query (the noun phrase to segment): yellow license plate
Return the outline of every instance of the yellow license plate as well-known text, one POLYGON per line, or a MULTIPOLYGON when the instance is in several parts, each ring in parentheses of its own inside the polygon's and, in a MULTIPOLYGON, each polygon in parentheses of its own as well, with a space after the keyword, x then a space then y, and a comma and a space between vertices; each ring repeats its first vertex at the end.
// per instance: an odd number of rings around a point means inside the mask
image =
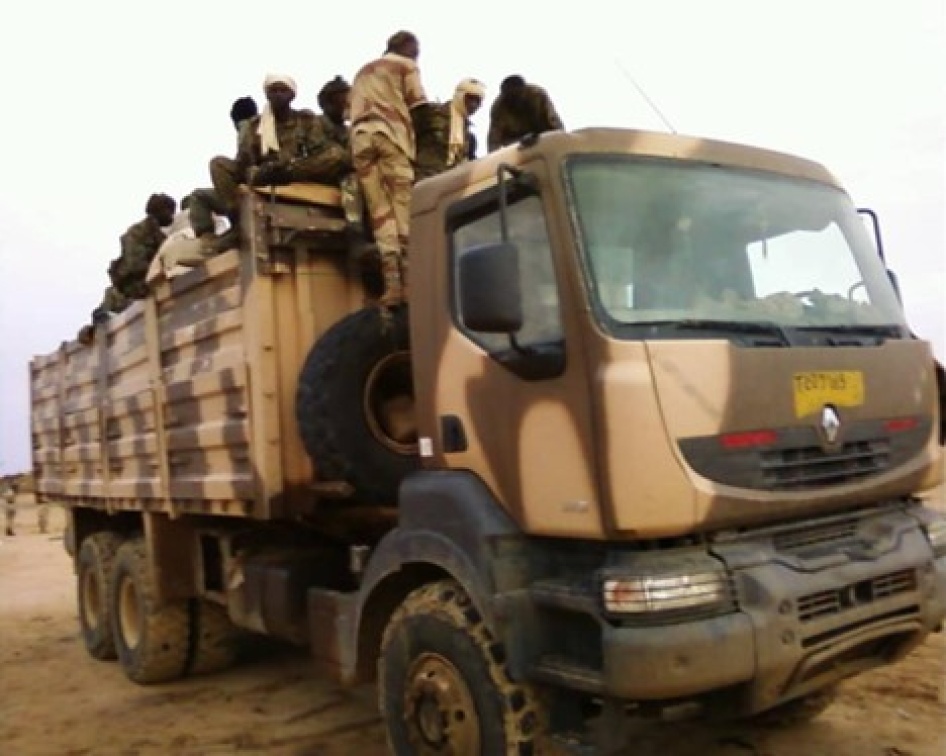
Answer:
POLYGON ((864 380, 862 371, 818 371, 795 373, 793 377, 795 416, 800 418, 818 411, 826 404, 845 407, 855 407, 864 404, 864 380))

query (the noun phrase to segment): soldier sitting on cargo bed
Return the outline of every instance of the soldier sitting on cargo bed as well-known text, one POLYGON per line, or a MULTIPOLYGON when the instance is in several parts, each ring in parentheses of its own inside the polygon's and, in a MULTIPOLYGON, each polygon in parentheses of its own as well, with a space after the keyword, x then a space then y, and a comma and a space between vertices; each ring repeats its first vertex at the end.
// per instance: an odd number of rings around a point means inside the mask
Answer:
POLYGON ((351 159, 347 150, 338 150, 334 141, 325 134, 312 110, 295 110, 290 106, 297 93, 296 83, 290 76, 273 74, 266 77, 264 87, 267 103, 262 114, 253 118, 242 137, 236 160, 220 156, 211 159, 210 168, 213 189, 198 189, 192 195, 191 219, 195 232, 211 253, 224 251, 239 243, 239 185, 245 183, 257 186, 281 185, 293 182, 308 182, 336 184, 352 170, 351 159), (213 213, 227 216, 232 228, 220 238, 214 235, 213 213))
MULTIPOLYGON (((120 238, 121 254, 111 262, 108 271, 112 284, 106 289, 101 302, 93 311, 91 317, 92 325, 105 320, 112 314, 121 312, 131 305, 134 300, 144 298, 148 292, 146 281, 147 271, 159 248, 167 237, 163 229, 172 223, 177 205, 173 198, 165 194, 152 194, 145 206, 146 217, 128 228, 120 238)), ((80 331, 78 340, 88 344, 92 338, 92 326, 84 326, 80 331)))
POLYGON ((414 108, 411 112, 416 138, 415 182, 427 177, 435 175, 463 162, 475 155, 470 119, 480 108, 485 94, 485 86, 474 78, 465 78, 457 85, 452 101, 448 103, 427 103, 414 108))

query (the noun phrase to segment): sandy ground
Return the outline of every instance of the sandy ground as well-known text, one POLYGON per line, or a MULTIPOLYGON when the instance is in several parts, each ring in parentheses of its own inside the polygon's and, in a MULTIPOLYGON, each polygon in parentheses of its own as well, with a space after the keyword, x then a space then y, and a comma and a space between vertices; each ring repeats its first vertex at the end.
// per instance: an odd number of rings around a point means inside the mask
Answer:
MULTIPOLYGON (((369 756, 386 753, 372 688, 344 691, 314 676, 302 651, 262 644, 242 666, 223 674, 194 678, 156 687, 139 687, 127 681, 116 664, 94 661, 86 655, 78 634, 71 564, 61 545, 62 513, 54 509, 51 534, 38 534, 34 509, 27 504, 20 508, 16 537, 0 540, 0 756, 116 754, 127 756, 158 754, 273 754, 277 756, 369 756)), ((696 723, 641 726, 636 732, 633 756, 942 756, 946 753, 946 705, 938 700, 946 674, 944 637, 938 634, 897 666, 869 673, 844 685, 839 701, 816 722, 786 730, 768 730, 735 725, 713 727, 696 723)))

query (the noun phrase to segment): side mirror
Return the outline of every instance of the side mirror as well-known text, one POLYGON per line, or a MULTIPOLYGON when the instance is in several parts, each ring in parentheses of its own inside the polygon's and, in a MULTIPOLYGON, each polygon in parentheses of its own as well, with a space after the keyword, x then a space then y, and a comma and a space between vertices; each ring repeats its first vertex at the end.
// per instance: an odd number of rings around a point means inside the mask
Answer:
POLYGON ((518 249, 514 243, 505 241, 497 243, 481 245, 464 250, 459 260, 458 287, 460 313, 464 325, 472 331, 487 333, 514 333, 521 329, 523 321, 519 268, 518 249))

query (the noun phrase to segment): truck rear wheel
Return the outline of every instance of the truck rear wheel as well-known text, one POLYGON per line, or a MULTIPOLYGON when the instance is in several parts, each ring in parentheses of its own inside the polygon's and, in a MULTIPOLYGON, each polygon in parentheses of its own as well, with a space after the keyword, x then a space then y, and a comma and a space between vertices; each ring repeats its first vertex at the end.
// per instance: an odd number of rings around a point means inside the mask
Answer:
POLYGON ((154 584, 143 539, 137 538, 123 544, 117 553, 109 593, 109 604, 116 650, 120 664, 129 679, 140 684, 163 682, 179 678, 185 674, 189 653, 190 615, 188 599, 173 601, 159 607, 156 601, 154 584))
POLYGON ((222 671, 234 665, 237 659, 240 631, 230 618, 225 608, 213 602, 204 600, 194 602, 191 635, 191 643, 192 649, 189 670, 189 674, 205 674, 222 671))
POLYGON ((296 400, 296 415, 303 443, 317 470, 319 480, 344 481, 351 485, 358 501, 369 504, 385 504, 395 501, 398 486, 403 477, 418 467, 417 442, 407 320, 404 310, 396 312, 389 328, 384 333, 378 308, 367 308, 351 314, 329 329, 309 353, 299 379, 296 400))
POLYGON ((115 555, 122 543, 122 537, 117 533, 105 531, 92 534, 83 540, 79 551, 76 568, 77 576, 77 602, 81 633, 86 650, 94 658, 100 660, 114 660, 117 656, 112 630, 108 599, 108 588, 111 580, 115 555))
POLYGON ((461 587, 450 579, 415 589, 395 612, 384 633, 379 666, 379 695, 381 712, 386 725, 389 745, 393 753, 440 754, 484 754, 531 753, 543 728, 544 713, 531 687, 511 681, 504 666, 504 652, 461 587))

